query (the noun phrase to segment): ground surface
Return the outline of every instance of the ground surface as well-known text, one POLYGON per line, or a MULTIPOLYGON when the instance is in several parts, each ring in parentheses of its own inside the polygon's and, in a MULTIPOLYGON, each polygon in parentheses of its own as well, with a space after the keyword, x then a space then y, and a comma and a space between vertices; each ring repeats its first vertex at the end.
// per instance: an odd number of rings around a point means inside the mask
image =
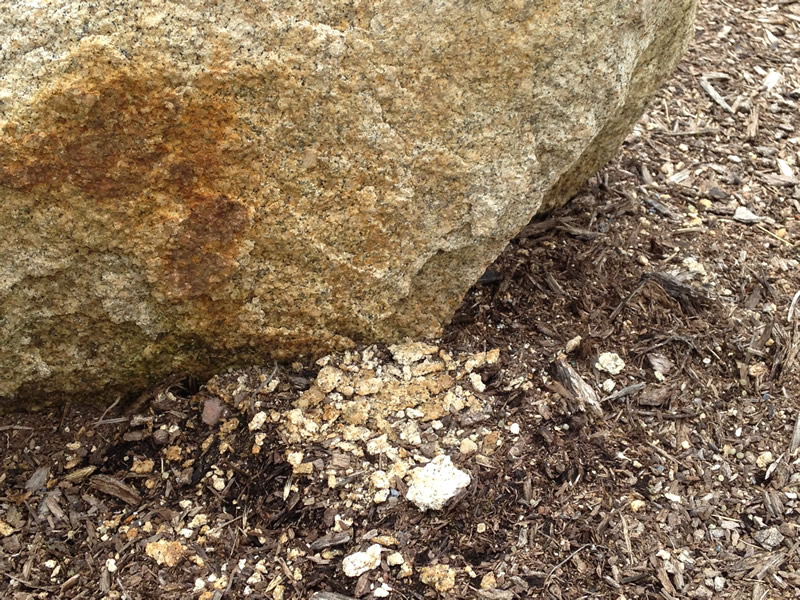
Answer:
POLYGON ((198 391, 190 382, 169 382, 130 408, 95 412, 69 406, 55 419, 30 416, 5 417, 0 428, 0 594, 3 598, 305 598, 325 590, 353 597, 449 598, 800 598, 800 301, 800 115, 800 2, 703 2, 694 46, 615 160, 569 206, 525 229, 469 294, 444 338, 430 345, 371 349, 328 358, 325 365, 295 364, 221 375, 198 391), (419 510, 412 472, 438 454, 447 454, 471 482, 440 510, 419 510))

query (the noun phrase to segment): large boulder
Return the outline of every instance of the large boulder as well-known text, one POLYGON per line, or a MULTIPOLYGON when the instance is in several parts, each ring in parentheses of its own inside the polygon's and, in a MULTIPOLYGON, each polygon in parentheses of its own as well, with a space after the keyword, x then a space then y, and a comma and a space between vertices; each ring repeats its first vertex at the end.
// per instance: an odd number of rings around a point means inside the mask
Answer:
POLYGON ((296 0, 153 0, 146 2, 52 0, 0 3, 0 398, 28 407, 70 396, 88 399, 137 391, 175 371, 206 375, 227 365, 326 352, 359 342, 435 335, 451 316, 467 289, 530 217, 562 203, 614 153, 651 96, 677 62, 691 35, 696 0, 296 0))

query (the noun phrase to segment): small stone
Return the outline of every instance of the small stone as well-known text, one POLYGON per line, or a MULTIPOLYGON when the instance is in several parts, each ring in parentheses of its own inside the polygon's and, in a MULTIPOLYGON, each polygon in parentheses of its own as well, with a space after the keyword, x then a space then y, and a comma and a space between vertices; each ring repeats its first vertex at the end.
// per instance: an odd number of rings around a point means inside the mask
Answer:
POLYGON ((202 420, 206 425, 213 426, 219 421, 223 412, 223 405, 220 399, 215 397, 210 397, 205 399, 202 414, 202 420))
POLYGON ((258 411, 253 417, 248 425, 249 431, 257 431, 263 427, 267 420, 267 414, 263 411, 258 411))
POLYGON ((366 551, 354 553, 345 557, 342 563, 344 573, 349 577, 357 577, 370 570, 374 569, 380 565, 381 553, 383 549, 381 545, 377 544, 372 544, 366 551))
POLYGON ((565 354, 569 354, 576 350, 580 345, 582 341, 582 337, 578 335, 574 337, 567 342, 565 346, 565 354))
POLYGON ((498 431, 491 431, 486 435, 482 441, 481 448, 483 453, 488 455, 493 453, 498 448, 501 443, 500 432, 498 431))
POLYGON ((357 395, 364 396, 377 394, 381 389, 383 385, 383 381, 379 378, 369 378, 369 379, 359 382, 355 388, 355 392, 357 395))
POLYGON ((397 552, 393 552, 387 556, 387 564, 390 566, 396 566, 404 564, 405 561, 401 553, 397 552))
POLYGON ((771 451, 762 452, 757 458, 756 461, 757 466, 763 469, 769 466, 773 461, 774 457, 771 451))
POLYGON ((186 552, 186 548, 178 541, 170 541, 162 539, 157 541, 148 543, 145 549, 146 554, 153 559, 160 565, 164 565, 168 567, 174 567, 180 562, 186 552))
POLYGON ((10 536, 14 532, 14 528, 4 521, 0 519, 0 537, 5 537, 10 536))
POLYGON ((296 467, 302 463, 304 459, 304 452, 300 451, 293 452, 287 452, 287 461, 291 466, 296 467))
POLYGON ((166 448, 165 456, 168 461, 178 461, 182 459, 183 450, 181 446, 173 445, 166 448))
POLYGON ((604 371, 612 375, 617 375, 624 369, 625 365, 624 361, 620 358, 618 354, 613 352, 605 352, 600 355, 595 365, 599 370, 604 371))
POLYGON ((326 394, 332 391, 341 383, 345 376, 341 370, 331 366, 324 366, 319 372, 315 381, 315 385, 320 388, 321 391, 326 394))
POLYGON ((408 500, 415 504, 420 510, 425 511, 429 509, 440 510, 447 501, 456 495, 470 484, 471 478, 469 474, 456 468, 453 464, 449 456, 441 455, 436 457, 423 468, 415 468, 410 475, 410 482, 406 496, 408 500))
POLYGON ((646 505, 645 501, 638 499, 636 499, 631 501, 630 506, 632 511, 634 512, 638 512, 643 509, 646 505))
POLYGON ((483 590, 490 590, 496 588, 496 578, 494 573, 490 572, 483 576, 480 582, 480 588, 483 590))
POLYGON ((374 488, 379 489, 386 489, 390 487, 390 483, 389 479, 386 474, 384 470, 379 470, 370 475, 370 482, 374 488))
POLYGON ((114 558, 110 558, 106 560, 105 565, 106 568, 109 573, 114 573, 116 572, 118 567, 117 566, 116 561, 114 558))
POLYGON ((459 449, 462 454, 466 456, 473 454, 477 452, 478 448, 477 444, 469 438, 464 438, 460 444, 459 449))
POLYGON ((609 393, 613 391, 616 386, 616 382, 612 379, 608 378, 609 379, 604 380, 602 384, 602 388, 604 392, 609 393))
POLYGON ((455 570, 447 565, 438 565, 434 566, 428 566, 420 568, 420 579, 423 583, 432 587, 440 593, 445 593, 451 590, 455 585, 455 570))
POLYGON ((372 455, 384 454, 392 450, 392 446, 388 442, 388 438, 387 434, 383 434, 366 442, 366 452, 372 455))
POLYGON ((686 269, 689 272, 695 275, 704 280, 707 278, 707 271, 703 264, 694 257, 689 257, 683 258, 682 264, 686 269))
POLYGON ((480 393, 485 391, 486 387, 482 380, 481 376, 476 373, 470 373, 469 378, 472 385, 475 390, 480 393))
POLYGON ((131 469, 132 472, 138 474, 143 474, 152 473, 154 466, 154 461, 151 459, 142 460, 138 460, 134 459, 131 469))
POLYGON ((389 350, 397 363, 404 365, 410 365, 423 360, 428 356, 436 354, 439 350, 437 346, 430 345, 423 342, 413 342, 409 343, 389 346, 389 350))

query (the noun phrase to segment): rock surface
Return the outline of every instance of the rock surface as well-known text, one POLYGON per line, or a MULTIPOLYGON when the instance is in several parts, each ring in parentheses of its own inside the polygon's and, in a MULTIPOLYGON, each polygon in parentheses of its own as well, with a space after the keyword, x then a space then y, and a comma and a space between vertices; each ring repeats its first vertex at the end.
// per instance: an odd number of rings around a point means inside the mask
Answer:
POLYGON ((648 99, 676 63, 691 34, 695 0, 563 0, 456 2, 305 0, 146 2, 56 0, 0 4, 0 327, 0 397, 29 407, 72 395, 87 399, 138 390, 174 372, 212 373, 229 364, 323 352, 369 340, 435 335, 450 317, 469 286, 531 216, 565 201, 617 148, 648 99))

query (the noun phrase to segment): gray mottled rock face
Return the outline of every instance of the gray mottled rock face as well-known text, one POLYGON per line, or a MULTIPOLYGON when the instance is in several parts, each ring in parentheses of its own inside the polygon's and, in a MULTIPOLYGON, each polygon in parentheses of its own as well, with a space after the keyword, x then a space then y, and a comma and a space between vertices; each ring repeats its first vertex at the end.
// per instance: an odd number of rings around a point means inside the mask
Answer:
POLYGON ((95 397, 122 390, 133 392, 177 370, 206 374, 230 364, 328 351, 362 341, 435 335, 452 314, 465 291, 531 216, 565 201, 616 149, 651 95, 674 66, 691 35, 695 0, 525 0, 484 1, 202 0, 145 2, 53 0, 0 3, 0 345, 0 397, 28 406, 66 396, 95 397))

